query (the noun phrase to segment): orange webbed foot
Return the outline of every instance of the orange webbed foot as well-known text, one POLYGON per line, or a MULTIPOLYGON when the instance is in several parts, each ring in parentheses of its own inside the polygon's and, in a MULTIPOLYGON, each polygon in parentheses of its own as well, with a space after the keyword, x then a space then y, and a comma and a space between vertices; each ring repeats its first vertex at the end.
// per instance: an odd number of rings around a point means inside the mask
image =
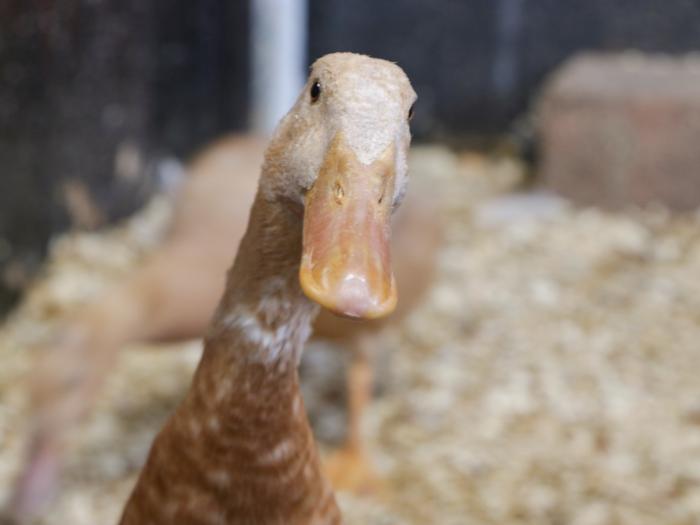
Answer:
POLYGON ((370 459, 364 451, 356 447, 350 446, 345 446, 327 455, 324 462, 324 472, 335 490, 350 492, 356 495, 376 497, 380 499, 384 499, 388 491, 386 482, 377 472, 370 459))

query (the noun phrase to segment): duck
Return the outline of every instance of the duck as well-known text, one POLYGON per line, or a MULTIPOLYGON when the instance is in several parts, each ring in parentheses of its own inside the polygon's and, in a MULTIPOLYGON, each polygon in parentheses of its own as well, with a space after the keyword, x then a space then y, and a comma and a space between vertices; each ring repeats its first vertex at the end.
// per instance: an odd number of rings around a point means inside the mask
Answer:
MULTIPOLYGON (((116 362, 119 351, 130 344, 176 342, 203 337, 225 284, 225 272, 244 234, 257 187, 260 166, 265 150, 265 138, 232 133, 215 141, 189 163, 187 174, 175 195, 172 220, 163 241, 136 269, 72 312, 49 341, 37 352, 38 362, 30 377, 33 422, 27 456, 14 490, 13 513, 21 516, 42 513, 58 490, 63 459, 69 448, 67 433, 92 412, 94 400, 116 362)), ((431 284, 442 233, 436 198, 426 186, 419 192, 409 192, 392 219, 391 249, 394 256, 394 272, 402 299, 389 317, 358 323, 322 309, 314 323, 312 337, 331 341, 349 350, 350 362, 345 379, 348 403, 347 436, 343 445, 324 462, 324 469, 335 488, 364 494, 377 492, 382 484, 369 457, 361 432, 363 417, 371 399, 375 355, 385 349, 376 344, 382 331, 402 320, 420 303, 431 284)))
POLYGON ((391 268, 390 239, 391 214, 405 195, 410 138, 409 116, 417 95, 402 68, 391 62, 352 53, 336 53, 319 58, 312 66, 307 84, 289 113, 281 120, 266 150, 256 197, 221 299, 205 336, 203 353, 187 395, 155 438, 144 467, 122 513, 121 525, 182 523, 322 525, 342 523, 333 489, 324 475, 299 389, 298 363, 321 305, 335 314, 358 319, 378 319, 391 313, 398 301, 397 284, 391 268))

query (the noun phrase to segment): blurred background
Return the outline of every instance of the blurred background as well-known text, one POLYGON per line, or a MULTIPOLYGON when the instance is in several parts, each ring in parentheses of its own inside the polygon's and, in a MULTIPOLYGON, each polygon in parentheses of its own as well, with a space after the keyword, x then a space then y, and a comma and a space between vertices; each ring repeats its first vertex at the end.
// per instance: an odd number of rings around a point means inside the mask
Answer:
MULTIPOLYGON (((267 134, 296 98, 312 61, 328 52, 352 50, 397 62, 407 73, 419 97, 412 123, 414 192, 431 186, 444 243, 429 254, 435 277, 414 309, 378 335, 378 344, 392 349, 383 366, 389 370, 364 426, 374 464, 389 489, 382 498, 340 494, 349 523, 536 524, 696 524, 700 517, 700 150, 700 1, 592 0, 407 0, 346 2, 339 0, 0 0, 0 312, 6 319, 0 340, 5 367, 0 376, 0 503, 9 501, 26 446, 28 396, 23 390, 33 370, 25 349, 38 345, 75 304, 85 304, 109 282, 129 275, 166 234, 170 205, 158 199, 181 184, 191 157, 229 132, 267 134)), ((186 388, 199 349, 185 343, 169 353, 126 356, 68 461, 68 478, 52 515, 39 523, 112 523, 155 429, 186 388), (162 384, 142 385, 156 365, 169 378, 162 384), (124 396, 144 412, 124 408, 124 396)), ((316 422, 323 446, 333 447, 343 433, 341 393, 318 402, 316 422)))
MULTIPOLYGON (((49 237, 72 223, 63 189, 68 181, 81 182, 107 222, 137 209, 154 189, 153 173, 160 157, 172 155, 182 160, 223 132, 246 129, 254 122, 255 76, 253 8, 245 1, 205 0, 201 2, 77 1, 28 2, 4 0, 1 8, 0 155, 3 175, 0 179, 0 260, 4 301, 41 262, 49 237)), ((259 18, 260 41, 270 40, 267 57, 284 52, 285 82, 293 84, 305 76, 306 68, 315 58, 332 51, 351 50, 394 60, 406 70, 421 98, 412 127, 417 141, 441 140, 452 143, 497 138, 509 133, 528 132, 519 128, 546 76, 570 56, 584 50, 616 51, 634 49, 649 52, 684 53, 699 48, 700 7, 693 0, 679 0, 661 7, 654 0, 569 2, 542 0, 512 0, 360 2, 310 0, 277 10, 273 4, 259 18), (264 27, 266 13, 282 18, 264 27), (278 29, 286 23, 298 29, 278 29)), ((272 58, 258 62, 258 72, 276 62, 272 58)), ((288 90, 276 79, 284 101, 288 107, 288 90)))

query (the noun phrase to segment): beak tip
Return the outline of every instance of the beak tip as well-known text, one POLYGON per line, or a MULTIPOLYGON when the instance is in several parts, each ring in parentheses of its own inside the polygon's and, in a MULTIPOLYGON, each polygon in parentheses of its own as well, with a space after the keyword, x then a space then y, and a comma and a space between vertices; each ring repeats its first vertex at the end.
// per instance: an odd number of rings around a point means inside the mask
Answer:
POLYGON ((377 295, 375 291, 369 288, 366 281, 357 277, 352 277, 344 279, 335 290, 327 290, 318 285, 308 274, 302 272, 301 279, 302 289, 307 296, 335 314, 345 317, 360 319, 376 319, 390 314, 395 308, 397 301, 396 289, 392 277, 390 289, 381 297, 377 295))

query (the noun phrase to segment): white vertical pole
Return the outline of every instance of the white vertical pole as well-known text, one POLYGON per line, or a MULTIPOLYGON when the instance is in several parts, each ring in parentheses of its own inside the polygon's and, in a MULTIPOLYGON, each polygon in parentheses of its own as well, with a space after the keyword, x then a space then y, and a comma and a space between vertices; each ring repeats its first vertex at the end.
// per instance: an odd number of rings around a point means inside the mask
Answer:
POLYGON ((251 38, 252 66, 251 99, 252 103, 251 120, 253 130, 259 133, 270 134, 280 119, 291 107, 305 80, 307 37, 307 0, 251 0, 251 38))

